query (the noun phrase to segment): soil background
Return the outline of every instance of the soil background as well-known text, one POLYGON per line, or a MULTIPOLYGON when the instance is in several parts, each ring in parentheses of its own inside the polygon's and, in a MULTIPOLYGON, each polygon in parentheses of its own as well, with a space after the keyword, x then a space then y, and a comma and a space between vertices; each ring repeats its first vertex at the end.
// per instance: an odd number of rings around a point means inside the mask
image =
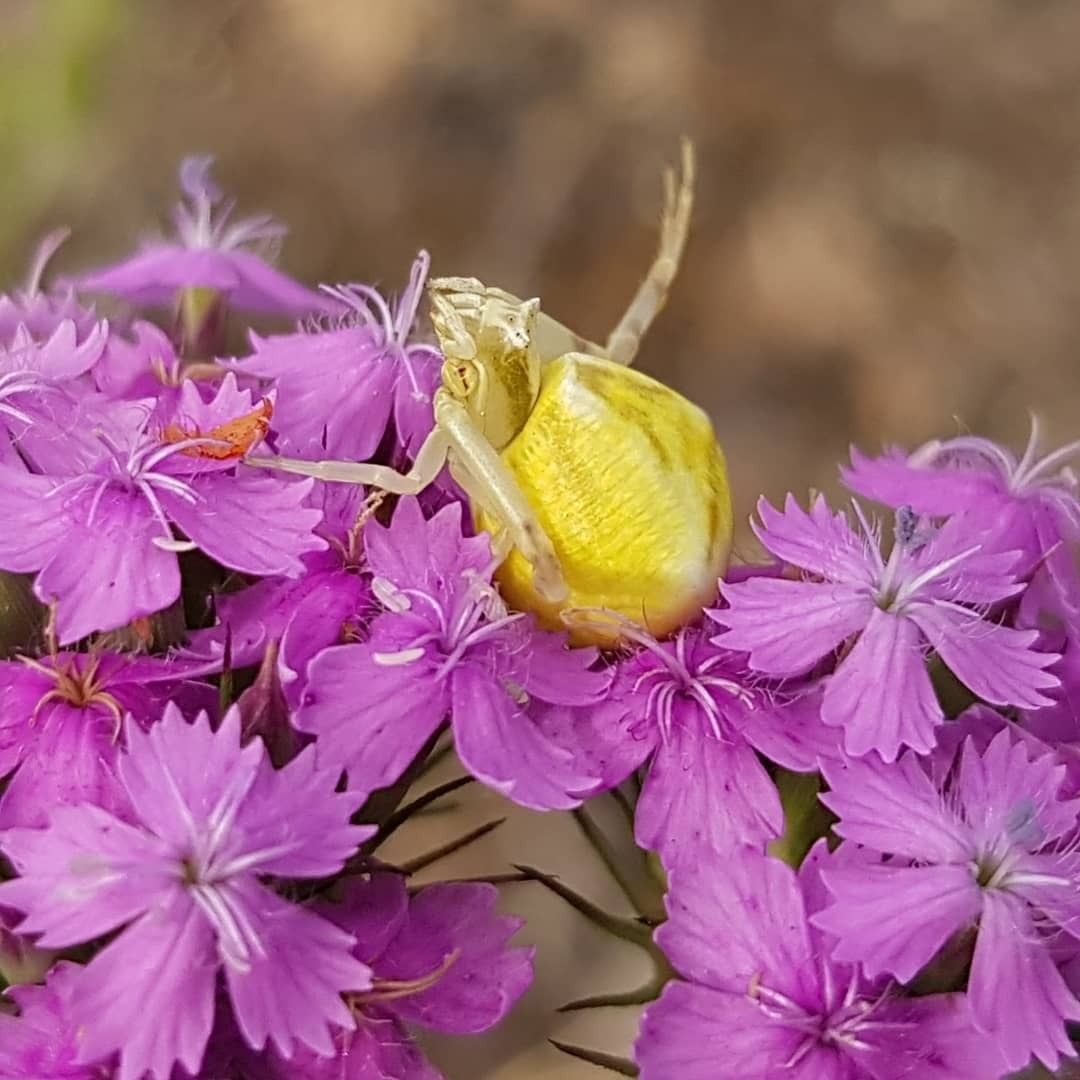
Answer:
MULTIPOLYGON (((291 226, 281 265, 304 280, 367 280, 397 291, 418 248, 430 249, 437 274, 468 274, 542 300, 546 309, 587 336, 604 339, 654 252, 662 165, 677 158, 679 135, 692 135, 699 150, 698 198, 691 244, 667 309, 647 341, 639 365, 700 403, 711 414, 729 457, 738 515, 744 522, 758 496, 836 488, 835 466, 853 442, 869 450, 972 430, 1021 446, 1036 411, 1052 445, 1078 436, 1080 228, 1080 5, 1052 0, 519 0, 0 0, 0 271, 8 284, 19 280, 35 238, 60 223, 75 230, 56 265, 66 271, 121 255, 172 206, 178 159, 193 151, 217 154, 219 180, 247 211, 267 210, 291 226)), ((536 885, 508 889, 504 906, 529 917, 522 939, 539 944, 537 983, 510 1022, 486 1037, 432 1046, 437 1061, 454 1080, 587 1077, 590 1071, 546 1046, 548 1036, 625 1052, 636 1021, 631 1011, 556 1016, 554 1006, 584 993, 627 988, 647 973, 631 948, 605 940, 536 885)), ((497 872, 511 861, 532 861, 614 908, 620 901, 569 820, 512 810, 504 828, 443 868, 449 873, 497 872)), ((493 795, 472 793, 451 817, 430 819, 406 840, 412 850, 506 810, 493 795)), ((739 550, 753 554, 743 527, 739 550)))

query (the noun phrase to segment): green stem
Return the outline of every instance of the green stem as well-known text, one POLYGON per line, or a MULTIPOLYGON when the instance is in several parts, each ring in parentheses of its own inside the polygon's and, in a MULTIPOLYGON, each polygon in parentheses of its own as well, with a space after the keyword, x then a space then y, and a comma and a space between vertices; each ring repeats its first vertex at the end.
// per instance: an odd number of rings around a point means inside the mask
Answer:
POLYGON ((564 900, 595 925, 611 934, 638 945, 654 956, 658 951, 652 940, 652 930, 639 920, 612 915, 561 883, 557 878, 525 865, 515 864, 515 868, 530 878, 539 882, 564 900))
POLYGON ((400 865, 400 869, 406 874, 411 875, 460 850, 498 828, 505 822, 507 818, 500 818, 486 823, 442 846, 419 856, 400 865))
POLYGON ((573 811, 573 817, 587 840, 600 857, 606 868, 638 915, 653 920, 663 917, 662 901, 638 885, 623 868, 619 856, 603 832, 584 808, 578 808, 573 811))
POLYGON ((470 776, 462 776, 439 785, 396 810, 389 816, 373 837, 364 844, 365 853, 373 852, 414 815, 445 796, 473 782, 474 778, 470 776))

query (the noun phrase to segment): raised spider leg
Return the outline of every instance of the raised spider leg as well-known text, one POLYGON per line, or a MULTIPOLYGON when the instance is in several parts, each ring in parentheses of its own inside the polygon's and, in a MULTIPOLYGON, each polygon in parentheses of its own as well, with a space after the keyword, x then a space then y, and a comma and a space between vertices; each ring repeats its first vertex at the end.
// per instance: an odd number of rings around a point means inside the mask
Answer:
POLYGON ((266 455, 244 458, 247 465, 298 474, 329 482, 361 484, 395 494, 406 495, 417 494, 431 484, 445 464, 449 442, 437 425, 421 445, 410 471, 404 474, 384 465, 339 461, 313 461, 266 455))
POLYGON ((681 180, 677 188, 674 170, 668 168, 664 174, 665 206, 661 222, 659 248, 647 276, 641 284, 621 320, 607 340, 607 354, 614 362, 628 366, 632 364, 644 335, 665 304, 669 289, 676 275, 687 239, 693 203, 695 175, 695 155, 693 145, 689 139, 682 140, 681 180))
POLYGON ((533 580, 538 591, 548 602, 557 603, 568 597, 568 590, 553 546, 506 465, 478 428, 465 407, 449 395, 436 394, 436 422, 448 439, 453 455, 451 466, 455 477, 473 501, 498 520, 504 532, 493 539, 493 551, 505 558, 511 546, 516 547, 533 568, 533 580))

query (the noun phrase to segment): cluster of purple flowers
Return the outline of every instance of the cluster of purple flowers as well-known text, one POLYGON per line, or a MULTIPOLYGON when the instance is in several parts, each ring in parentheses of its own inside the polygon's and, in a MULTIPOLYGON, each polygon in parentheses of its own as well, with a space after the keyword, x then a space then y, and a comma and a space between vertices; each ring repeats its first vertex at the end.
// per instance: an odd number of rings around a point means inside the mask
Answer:
POLYGON ((675 974, 645 1010, 632 1066, 647 1080, 790 1077, 805 1080, 994 1080, 1037 1063, 1053 1071, 1077 1056, 1070 1027, 1080 1014, 1080 486, 1067 466, 1076 446, 1039 458, 1037 429, 1020 460, 991 441, 965 436, 871 459, 854 452, 843 482, 889 515, 761 500, 754 529, 771 562, 730 569, 701 618, 663 641, 622 622, 620 649, 577 648, 505 604, 492 580, 498 562, 451 479, 406 499, 247 467, 263 442, 294 457, 355 459, 405 467, 430 428, 442 357, 416 328, 428 266, 423 252, 396 303, 364 284, 307 289, 271 267, 265 247, 282 234, 267 218, 233 221, 201 158, 184 162, 174 234, 114 266, 47 288, 41 278, 60 238, 45 241, 26 287, 0 299, 0 587, 34 603, 2 605, 9 656, 0 661, 0 852, 0 972, 10 986, 0 1012, 0 1078, 433 1080, 439 1076, 414 1042, 415 1025, 463 1035, 497 1024, 532 981, 532 951, 509 944, 519 922, 495 913, 495 886, 475 881, 416 886, 375 852, 437 747, 448 742, 473 778, 532 810, 568 810, 610 791, 627 811, 666 906, 654 939, 675 974), (229 337, 241 312, 302 321, 290 332, 229 337), (820 799, 787 798, 801 773, 820 799), (89 303, 99 295, 112 305, 108 322, 89 303))

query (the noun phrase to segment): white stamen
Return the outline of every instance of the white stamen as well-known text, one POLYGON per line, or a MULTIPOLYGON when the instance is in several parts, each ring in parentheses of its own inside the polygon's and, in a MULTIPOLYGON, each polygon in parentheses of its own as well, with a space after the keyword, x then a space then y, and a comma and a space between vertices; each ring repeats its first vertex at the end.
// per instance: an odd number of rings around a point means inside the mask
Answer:
POLYGON ((422 658, 425 654, 425 650, 421 647, 415 647, 392 653, 376 652, 372 654, 374 661, 381 666, 403 666, 414 662, 422 658))

